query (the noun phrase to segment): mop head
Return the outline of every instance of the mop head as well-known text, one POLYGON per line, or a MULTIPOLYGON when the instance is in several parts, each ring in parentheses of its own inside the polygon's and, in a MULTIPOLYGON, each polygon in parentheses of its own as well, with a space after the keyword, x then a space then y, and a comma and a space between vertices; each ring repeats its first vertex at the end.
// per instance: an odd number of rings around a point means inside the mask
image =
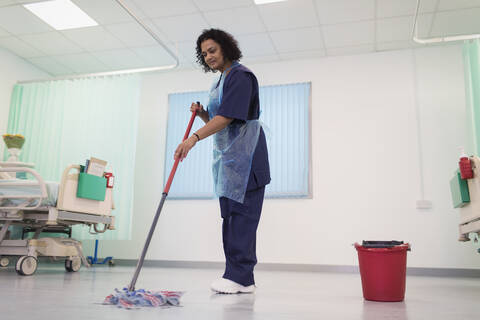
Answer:
POLYGON ((115 305, 121 308, 129 309, 145 307, 155 307, 180 306, 180 298, 183 294, 183 292, 173 291, 149 291, 142 289, 131 291, 124 287, 122 290, 115 289, 115 293, 106 297, 103 304, 108 305, 115 305))

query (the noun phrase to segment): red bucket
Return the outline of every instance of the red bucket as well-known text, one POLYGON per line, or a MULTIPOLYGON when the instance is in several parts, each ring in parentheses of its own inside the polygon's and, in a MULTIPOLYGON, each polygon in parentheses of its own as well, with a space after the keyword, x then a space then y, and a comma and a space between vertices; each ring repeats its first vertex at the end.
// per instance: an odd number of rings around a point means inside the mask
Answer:
POLYGON ((406 276, 406 267, 407 253, 410 249, 410 245, 402 243, 404 241, 363 241, 362 245, 355 243, 355 247, 358 253, 360 274, 362 283, 363 295, 366 300, 393 302, 403 301, 405 296, 406 276))

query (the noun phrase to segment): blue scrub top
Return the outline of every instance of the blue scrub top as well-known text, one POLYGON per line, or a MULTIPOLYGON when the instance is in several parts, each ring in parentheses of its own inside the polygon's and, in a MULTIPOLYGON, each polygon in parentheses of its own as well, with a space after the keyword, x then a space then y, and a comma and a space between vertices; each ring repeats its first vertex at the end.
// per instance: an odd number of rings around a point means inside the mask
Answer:
MULTIPOLYGON (((229 72, 224 81, 223 93, 221 101, 217 114, 228 118, 232 118, 236 121, 244 122, 247 120, 254 120, 259 118, 260 112, 258 82, 253 72, 244 66, 240 65, 229 72)), ((249 180, 247 186, 247 191, 259 188, 268 184, 271 180, 266 141, 263 129, 261 129, 257 145, 253 155, 252 164, 249 180)))

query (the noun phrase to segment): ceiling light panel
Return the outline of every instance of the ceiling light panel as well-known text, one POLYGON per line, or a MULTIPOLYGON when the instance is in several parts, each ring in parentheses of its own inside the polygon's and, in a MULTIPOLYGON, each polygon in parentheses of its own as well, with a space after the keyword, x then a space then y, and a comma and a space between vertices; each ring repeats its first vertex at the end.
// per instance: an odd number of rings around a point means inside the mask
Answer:
POLYGON ((69 0, 54 0, 52 1, 46 1, 29 4, 25 4, 24 7, 30 11, 51 26, 57 30, 62 30, 95 26, 99 24, 77 6, 69 0))

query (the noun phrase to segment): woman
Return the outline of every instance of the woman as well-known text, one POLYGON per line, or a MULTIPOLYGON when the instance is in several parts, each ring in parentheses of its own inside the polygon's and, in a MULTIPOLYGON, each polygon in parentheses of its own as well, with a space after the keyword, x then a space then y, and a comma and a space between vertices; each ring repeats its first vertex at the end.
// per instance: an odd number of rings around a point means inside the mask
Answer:
POLYGON ((236 40, 229 33, 216 29, 204 30, 197 40, 196 47, 197 60, 206 72, 221 72, 220 78, 212 85, 207 111, 200 104, 192 103, 191 108, 206 124, 177 147, 174 158, 183 160, 196 143, 214 133, 214 149, 213 174, 216 193, 219 197, 221 213, 224 251, 226 259, 226 265, 223 277, 210 285, 213 291, 221 293, 252 293, 255 289, 253 271, 256 261, 256 232, 260 217, 264 196, 265 187, 270 181, 270 174, 265 136, 258 119, 260 114, 258 82, 254 74, 247 68, 238 62, 242 55, 236 40))

